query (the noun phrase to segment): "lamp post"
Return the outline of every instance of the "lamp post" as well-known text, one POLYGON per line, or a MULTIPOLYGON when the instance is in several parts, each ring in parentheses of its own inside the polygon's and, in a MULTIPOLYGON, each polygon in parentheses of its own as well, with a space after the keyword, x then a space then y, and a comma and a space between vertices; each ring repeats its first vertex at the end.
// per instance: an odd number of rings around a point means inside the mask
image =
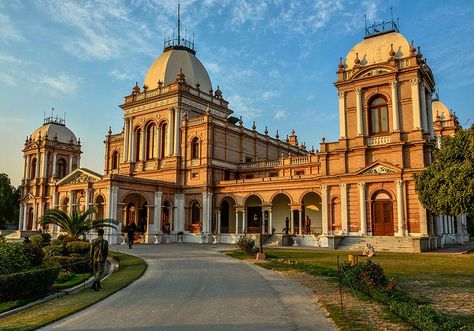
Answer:
MULTIPOLYGON (((264 220, 262 218, 259 223, 260 223, 260 228, 259 245, 259 253, 263 253, 263 224, 264 220)), ((254 223, 257 222, 258 222, 258 218, 257 214, 254 214, 254 223)))

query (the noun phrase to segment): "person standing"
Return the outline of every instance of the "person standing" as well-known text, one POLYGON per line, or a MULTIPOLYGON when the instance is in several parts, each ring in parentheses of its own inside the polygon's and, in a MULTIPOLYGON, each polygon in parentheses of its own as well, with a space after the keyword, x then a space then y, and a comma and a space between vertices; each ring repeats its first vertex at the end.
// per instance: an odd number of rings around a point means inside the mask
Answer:
POLYGON ((108 255, 108 242, 103 237, 104 233, 104 229, 98 229, 98 238, 94 239, 91 244, 90 254, 91 264, 92 262, 93 276, 94 276, 93 281, 91 288, 96 291, 97 291, 101 288, 100 281, 102 277, 104 271, 105 265, 108 255))
POLYGON ((288 217, 286 217, 285 222, 285 233, 287 236, 289 232, 290 222, 290 218, 288 217))
POLYGON ((135 233, 137 229, 135 222, 133 222, 128 226, 128 230, 127 233, 129 249, 132 249, 132 245, 133 247, 135 233))

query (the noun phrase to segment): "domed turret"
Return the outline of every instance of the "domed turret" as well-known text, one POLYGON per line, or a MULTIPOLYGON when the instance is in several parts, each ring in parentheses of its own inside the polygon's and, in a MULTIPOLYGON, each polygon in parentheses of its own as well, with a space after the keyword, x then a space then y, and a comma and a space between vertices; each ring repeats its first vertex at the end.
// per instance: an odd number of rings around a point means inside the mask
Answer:
POLYGON ((77 144, 77 139, 74 133, 70 129, 66 127, 64 121, 60 121, 56 119, 46 119, 43 125, 34 131, 31 136, 33 140, 37 140, 40 136, 43 140, 46 136, 50 140, 57 141, 61 143, 70 143, 77 144))

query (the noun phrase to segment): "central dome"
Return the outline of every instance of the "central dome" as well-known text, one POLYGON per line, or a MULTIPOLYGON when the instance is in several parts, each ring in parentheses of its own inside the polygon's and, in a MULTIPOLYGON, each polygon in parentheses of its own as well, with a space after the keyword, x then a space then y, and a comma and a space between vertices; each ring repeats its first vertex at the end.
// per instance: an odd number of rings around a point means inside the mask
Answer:
POLYGON ((165 50, 154 62, 150 67, 145 77, 144 84, 148 86, 149 89, 156 89, 158 86, 158 80, 162 82, 164 87, 175 82, 177 74, 182 70, 185 76, 186 83, 195 88, 197 83, 201 84, 199 89, 207 93, 213 88, 208 74, 204 66, 194 54, 194 51, 192 51, 186 47, 170 47, 165 50))

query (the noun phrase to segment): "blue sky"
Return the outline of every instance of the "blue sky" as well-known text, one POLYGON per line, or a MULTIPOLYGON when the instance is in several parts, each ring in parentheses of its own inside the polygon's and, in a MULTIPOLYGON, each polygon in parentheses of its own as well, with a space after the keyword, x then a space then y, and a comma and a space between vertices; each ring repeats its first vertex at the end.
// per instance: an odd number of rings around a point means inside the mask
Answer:
MULTIPOLYGON (((442 101, 455 111, 463 124, 474 120, 473 102, 474 76, 474 1, 332 1, 326 0, 300 1, 278 0, 181 0, 183 26, 195 34, 197 55, 209 72, 214 88, 219 85, 235 114, 244 116, 244 125, 251 127, 254 120, 261 131, 267 126, 272 135, 278 130, 282 138, 294 128, 300 141, 318 148, 321 136, 333 142, 338 136, 337 94, 334 84, 339 56, 344 57, 351 48, 363 38, 364 13, 369 21, 389 19, 391 5, 400 20, 400 32, 420 47, 434 73, 442 101)), ((82 141, 83 151, 82 166, 103 173, 104 138, 110 125, 115 133, 122 129, 122 111, 118 106, 137 80, 141 85, 148 68, 162 50, 164 32, 169 33, 176 24, 176 0, 90 1, 11 1, 0 1, 0 171, 9 174, 15 185, 19 184, 22 174, 22 149, 25 137, 42 124, 43 112, 49 112, 53 106, 59 114, 67 113, 67 124, 82 141)))

